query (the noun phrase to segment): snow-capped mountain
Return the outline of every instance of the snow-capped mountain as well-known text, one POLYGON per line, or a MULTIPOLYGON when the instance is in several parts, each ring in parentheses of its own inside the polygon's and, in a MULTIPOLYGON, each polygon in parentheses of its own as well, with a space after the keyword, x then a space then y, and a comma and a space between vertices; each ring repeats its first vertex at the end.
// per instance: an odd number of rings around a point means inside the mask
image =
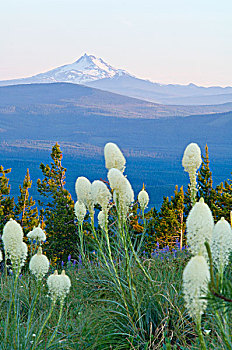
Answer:
POLYGON ((100 58, 90 55, 85 54, 73 63, 62 66, 51 70, 47 72, 38 74, 34 76, 26 78, 10 80, 6 81, 0 81, 0 86, 7 85, 23 84, 38 83, 49 83, 62 82, 78 84, 83 84, 97 80, 109 78, 113 78, 116 74, 117 76, 126 75, 130 75, 125 70, 117 69, 108 64, 100 58))
POLYGON ((85 54, 73 63, 56 68, 44 73, 41 73, 31 77, 4 81, 0 81, 0 86, 24 84, 43 83, 67 83, 80 84, 111 92, 152 102, 170 105, 212 105, 232 102, 232 87, 227 87, 223 88, 219 86, 205 87, 199 86, 192 84, 185 85, 171 84, 161 84, 138 78, 121 69, 117 69, 113 67, 100 58, 90 55, 85 54))

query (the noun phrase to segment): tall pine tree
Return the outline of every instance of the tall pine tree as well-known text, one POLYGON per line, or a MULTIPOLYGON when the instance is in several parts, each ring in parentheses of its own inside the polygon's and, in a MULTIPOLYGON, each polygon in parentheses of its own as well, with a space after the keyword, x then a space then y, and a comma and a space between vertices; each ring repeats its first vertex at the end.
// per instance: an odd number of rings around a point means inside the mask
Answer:
POLYGON ((69 192, 65 188, 65 178, 66 170, 62 165, 62 153, 57 142, 53 147, 51 155, 52 161, 50 165, 41 163, 40 168, 42 170, 43 178, 42 180, 38 179, 37 184, 38 192, 46 199, 38 201, 42 208, 42 215, 44 218, 45 229, 47 234, 48 240, 46 247, 46 250, 50 257, 54 262, 56 259, 65 261, 70 253, 74 257, 76 253, 77 237, 76 226, 74 222, 75 218, 74 213, 74 202, 69 192))
POLYGON ((221 217, 224 217, 229 223, 230 221, 230 213, 232 209, 232 180, 228 179, 228 180, 223 182, 219 184, 213 192, 213 196, 212 207, 211 207, 215 221, 217 221, 221 219, 221 217))
POLYGON ((3 228, 5 224, 9 219, 14 217, 14 197, 10 196, 11 187, 9 184, 9 179, 6 175, 10 173, 12 169, 8 169, 4 170, 3 166, 0 166, 0 227, 1 233, 3 228))
POLYGON ((174 191, 174 195, 170 199, 167 197, 163 197, 163 202, 160 209, 159 213, 154 212, 154 217, 150 220, 149 225, 149 235, 146 240, 147 242, 147 247, 151 248, 152 243, 155 248, 154 242, 158 242, 160 247, 168 246, 171 248, 176 245, 176 240, 183 242, 184 240, 184 236, 185 226, 183 212, 184 214, 184 192, 182 186, 179 191, 178 186, 176 186, 174 191))
POLYGON ((23 183, 24 184, 19 186, 20 194, 18 197, 17 205, 16 203, 15 208, 15 216, 16 220, 18 220, 23 228, 26 234, 36 226, 38 226, 39 221, 38 214, 38 209, 39 208, 35 207, 35 202, 29 193, 29 189, 30 189, 32 185, 32 181, 30 179, 29 169, 27 169, 27 172, 24 179, 23 183))
POLYGON ((210 171, 209 162, 210 164, 209 157, 208 147, 206 143, 205 150, 205 156, 202 156, 202 164, 200 169, 198 173, 198 199, 202 197, 204 198, 205 203, 207 203, 211 208, 212 202, 212 193, 213 187, 212 172, 210 171))
POLYGON ((184 220, 184 212, 185 208, 184 199, 184 194, 183 185, 178 191, 178 186, 176 185, 174 192, 174 196, 171 197, 172 202, 173 204, 173 208, 176 215, 177 220, 176 225, 176 235, 179 236, 178 239, 180 243, 180 248, 181 250, 185 242, 185 237, 184 235, 186 226, 184 220))

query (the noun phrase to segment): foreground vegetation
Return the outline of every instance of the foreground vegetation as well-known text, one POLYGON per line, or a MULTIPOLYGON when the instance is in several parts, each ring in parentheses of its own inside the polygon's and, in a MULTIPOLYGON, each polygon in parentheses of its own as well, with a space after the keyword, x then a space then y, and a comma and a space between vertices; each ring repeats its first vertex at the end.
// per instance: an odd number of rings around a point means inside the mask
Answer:
POLYGON ((198 145, 193 144, 189 154, 183 158, 183 164, 190 177, 190 185, 185 197, 182 188, 171 199, 165 198, 160 213, 145 211, 150 197, 143 187, 138 196, 138 203, 134 203, 134 193, 127 178, 123 174, 126 161, 117 146, 109 144, 110 158, 105 147, 106 165, 109 183, 94 181, 91 185, 87 178, 79 177, 76 183, 78 201, 75 205, 65 187, 64 177, 65 172, 61 164, 61 153, 57 144, 53 149, 51 166, 40 165, 45 179, 38 181, 38 190, 47 200, 40 203, 42 207, 39 217, 28 191, 29 177, 22 190, 14 216, 21 225, 11 218, 15 204, 10 195, 6 173, 2 168, 1 188, 6 190, 1 195, 1 206, 5 260, 2 264, 1 285, 0 349, 138 349, 232 349, 231 325, 232 283, 230 253, 232 249, 232 232, 229 223, 225 219, 220 220, 220 202, 227 219, 230 211, 228 192, 213 189, 207 154, 198 178, 201 185, 198 192, 196 180, 196 172, 201 163, 198 145), (202 199, 197 203, 197 195, 205 192, 205 201, 211 203, 212 211, 202 199), (23 240, 22 227, 27 235, 29 254, 23 240), (32 218, 36 226, 40 220, 41 225, 34 229, 30 227, 32 218), (184 231, 187 224, 187 247, 184 231), (75 210, 76 220, 71 220, 75 210), (96 220, 96 210, 98 214, 98 226, 96 220), (187 212, 191 208, 187 221, 187 212), (214 218, 219 222, 214 225, 214 218), (42 253, 42 246, 46 254, 42 253))

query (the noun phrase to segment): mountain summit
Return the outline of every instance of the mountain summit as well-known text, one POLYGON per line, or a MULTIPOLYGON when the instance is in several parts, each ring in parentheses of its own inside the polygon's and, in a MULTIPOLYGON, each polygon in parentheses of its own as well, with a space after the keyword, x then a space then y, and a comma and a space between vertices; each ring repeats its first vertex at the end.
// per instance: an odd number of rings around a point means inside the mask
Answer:
POLYGON ((73 63, 61 66, 44 73, 41 73, 34 76, 28 78, 16 79, 8 81, 0 81, 0 85, 30 84, 33 83, 47 83, 64 82, 78 84, 83 84, 97 80, 108 78, 112 78, 117 75, 118 76, 125 75, 130 76, 130 74, 123 70, 115 68, 108 64, 100 58, 98 58, 93 55, 87 55, 86 53, 73 63))
POLYGON ((169 105, 212 105, 232 102, 232 87, 227 87, 223 88, 218 86, 207 87, 198 86, 194 84, 183 85, 154 83, 148 80, 140 79, 130 74, 126 71, 121 69, 117 69, 113 67, 100 58, 90 55, 85 54, 76 61, 72 63, 58 67, 47 72, 38 74, 27 78, 4 81, 0 81, 0 86, 24 84, 45 83, 69 83, 86 85, 90 87, 144 100, 169 105))

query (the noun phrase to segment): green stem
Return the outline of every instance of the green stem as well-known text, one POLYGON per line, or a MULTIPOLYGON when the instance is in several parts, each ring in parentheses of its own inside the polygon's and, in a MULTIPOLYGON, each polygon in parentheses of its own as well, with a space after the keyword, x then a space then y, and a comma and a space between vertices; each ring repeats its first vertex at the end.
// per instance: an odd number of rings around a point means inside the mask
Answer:
POLYGON ((56 328, 55 329, 52 336, 49 341, 47 345, 48 346, 50 346, 56 334, 57 333, 61 318, 64 304, 64 298, 62 298, 60 302, 61 307, 60 308, 59 316, 56 328))
POLYGON ((114 271, 116 280, 120 291, 122 295, 123 302, 127 313, 127 317, 129 318, 132 325, 135 330, 136 328, 134 322, 130 314, 126 299, 126 296, 120 280, 117 270, 113 261, 112 254, 109 237, 108 230, 108 226, 106 226, 105 229, 105 234, 107 245, 109 258, 111 262, 112 267, 114 271))
POLYGON ((78 229, 80 242, 81 252, 82 260, 84 263, 85 259, 84 247, 83 240, 83 224, 81 223, 82 224, 78 224, 78 229))
POLYGON ((196 177, 197 177, 196 172, 194 173, 189 173, 190 182, 190 186, 191 200, 192 208, 195 205, 196 201, 197 188, 197 184, 196 177))
POLYGON ((144 210, 142 210, 142 214, 144 227, 143 230, 139 245, 138 246, 137 250, 137 254, 139 254, 139 252, 142 246, 144 238, 146 231, 146 223, 147 225, 146 220, 144 214, 144 210))
POLYGON ((153 283, 154 282, 145 269, 143 265, 142 265, 140 260, 135 250, 133 245, 129 234, 128 233, 127 238, 128 242, 132 251, 136 261, 138 265, 143 272, 145 276, 146 276, 149 281, 153 283))
POLYGON ((196 321, 196 325, 197 331, 199 338, 201 346, 201 350, 207 350, 203 334, 201 328, 201 316, 199 316, 196 321))
POLYGON ((15 343, 15 347, 18 341, 17 323, 17 307, 16 303, 17 297, 17 284, 20 272, 21 267, 20 266, 20 261, 18 261, 17 268, 14 268, 14 271, 16 271, 16 274, 14 282, 12 297, 12 301, 14 310, 14 314, 15 328, 16 332, 15 333, 16 340, 15 343))
POLYGON ((206 248, 209 259, 210 271, 210 276, 211 282, 210 282, 214 289, 215 289, 215 283, 213 269, 213 262, 212 255, 209 243, 207 242, 204 243, 206 248))
POLYGON ((41 336, 44 329, 52 314, 54 307, 56 303, 56 299, 53 299, 49 314, 47 316, 41 328, 37 337, 33 346, 31 350, 37 349, 36 348, 36 347, 41 336))
POLYGON ((41 286, 42 282, 42 278, 41 280, 39 280, 37 285, 38 287, 36 296, 32 306, 32 309, 28 319, 28 323, 26 337, 26 341, 27 343, 28 336, 30 332, 32 321, 38 299, 40 295, 41 286))

